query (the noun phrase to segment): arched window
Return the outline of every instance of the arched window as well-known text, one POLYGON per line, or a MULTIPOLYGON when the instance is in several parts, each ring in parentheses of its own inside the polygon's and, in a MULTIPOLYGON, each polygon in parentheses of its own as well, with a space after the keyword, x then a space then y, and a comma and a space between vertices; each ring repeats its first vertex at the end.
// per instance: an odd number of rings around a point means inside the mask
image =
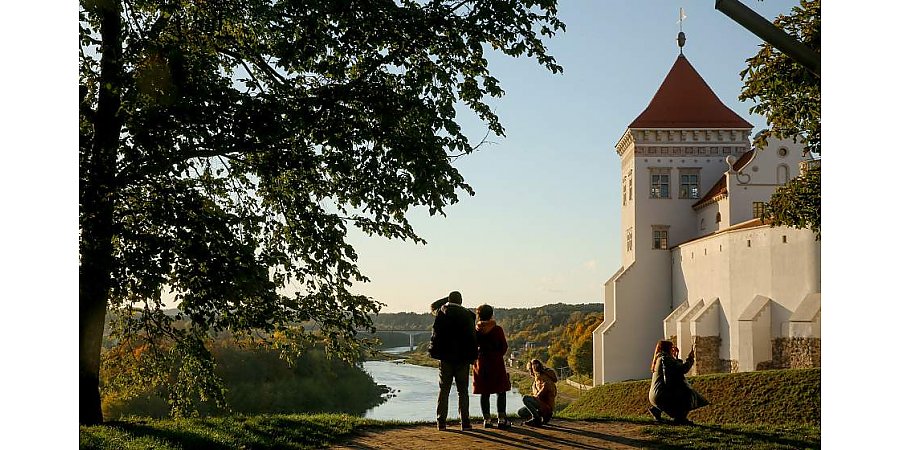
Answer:
POLYGON ((700 229, 701 231, 705 230, 706 227, 705 222, 705 218, 701 218, 700 223, 700 229))
POLYGON ((716 214, 715 221, 716 223, 720 223, 721 221, 721 213, 717 212, 716 214))
POLYGON ((789 167, 785 164, 780 164, 776 169, 776 179, 778 184, 785 184, 789 181, 790 177, 790 171, 789 167))

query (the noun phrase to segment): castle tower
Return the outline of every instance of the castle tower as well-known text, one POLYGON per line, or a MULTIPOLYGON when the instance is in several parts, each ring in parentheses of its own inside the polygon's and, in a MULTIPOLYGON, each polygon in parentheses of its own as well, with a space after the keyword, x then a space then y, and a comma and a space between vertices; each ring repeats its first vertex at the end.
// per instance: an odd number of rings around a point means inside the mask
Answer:
POLYGON ((738 158, 750 150, 750 136, 752 125, 723 104, 683 54, 679 54, 658 90, 644 111, 630 123, 615 146, 622 168, 622 266, 604 285, 604 322, 593 331, 595 385, 622 380, 648 378, 650 355, 657 340, 663 336, 662 322, 673 311, 671 245, 698 237, 697 216, 692 206, 704 196, 729 168, 726 157, 738 158))

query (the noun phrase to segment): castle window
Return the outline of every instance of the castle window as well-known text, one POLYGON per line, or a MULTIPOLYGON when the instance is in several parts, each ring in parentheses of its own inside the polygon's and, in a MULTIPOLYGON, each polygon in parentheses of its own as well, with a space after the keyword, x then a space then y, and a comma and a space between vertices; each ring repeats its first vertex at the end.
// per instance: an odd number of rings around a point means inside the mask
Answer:
POLYGON ((777 183, 782 185, 787 183, 790 178, 790 169, 786 164, 782 164, 777 167, 776 171, 776 175, 777 183))
POLYGON ((706 229, 705 220, 704 218, 701 218, 700 223, 700 230, 702 231, 706 229))
POLYGON ((761 218, 764 216, 765 212, 765 202, 752 202, 753 219, 754 218, 761 218))
POLYGON ((631 174, 632 173, 629 173, 628 182, 628 197, 630 201, 633 197, 633 178, 631 174))
POLYGON ((700 196, 700 184, 699 175, 700 177, 699 169, 691 168, 693 169, 685 169, 683 168, 679 170, 680 181, 679 192, 679 198, 686 199, 698 199, 700 196))
POLYGON ((633 232, 632 228, 627 229, 626 238, 626 247, 628 252, 631 252, 633 248, 633 232))
POLYGON ((668 249, 668 226, 654 225, 652 229, 652 239, 653 237, 652 246, 653 249, 659 249, 663 250, 668 249))
POLYGON ((670 198, 669 189, 669 174, 670 168, 651 168, 651 175, 650 198, 670 198))
POLYGON ((719 212, 716 213, 715 221, 716 223, 720 223, 721 221, 721 213, 719 212))
POLYGON ((626 186, 623 182, 623 206, 626 205, 626 186))

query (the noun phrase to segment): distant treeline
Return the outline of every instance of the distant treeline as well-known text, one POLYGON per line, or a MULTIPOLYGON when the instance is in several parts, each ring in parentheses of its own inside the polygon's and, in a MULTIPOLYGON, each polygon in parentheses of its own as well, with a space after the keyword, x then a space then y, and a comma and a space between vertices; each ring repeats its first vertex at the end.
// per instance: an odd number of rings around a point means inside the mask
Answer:
MULTIPOLYGON (((523 325, 538 321, 547 325, 555 326, 565 323, 573 312, 582 312, 586 313, 595 312, 603 313, 603 303, 571 304, 557 303, 531 308, 494 308, 494 318, 506 328, 519 328, 523 325)), ((402 313, 382 313, 371 316, 377 331, 398 330, 430 330, 433 323, 434 317, 428 313, 400 312, 402 313)), ((474 310, 477 305, 466 305, 469 309, 474 310)))
MULTIPOLYGON (((510 350, 508 356, 514 356, 514 365, 521 367, 530 359, 540 359, 553 368, 567 369, 567 373, 575 373, 590 376, 592 371, 592 331, 603 321, 603 304, 593 303, 577 305, 558 303, 531 308, 494 309, 494 317, 505 332, 510 350)), ((409 345, 409 336, 399 333, 392 333, 385 330, 430 330, 435 318, 430 313, 384 313, 372 316, 377 331, 376 336, 383 342, 382 347, 396 347, 409 345)), ((415 343, 427 342, 429 334, 416 336, 415 343)), ((418 351, 423 354, 427 346, 419 345, 418 351)))

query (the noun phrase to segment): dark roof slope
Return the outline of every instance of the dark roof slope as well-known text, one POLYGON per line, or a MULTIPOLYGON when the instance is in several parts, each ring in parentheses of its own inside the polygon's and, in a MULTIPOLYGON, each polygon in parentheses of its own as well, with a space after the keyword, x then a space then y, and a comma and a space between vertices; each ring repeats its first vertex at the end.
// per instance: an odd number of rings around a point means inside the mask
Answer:
POLYGON ((752 128, 752 125, 725 105, 721 101, 684 56, 679 55, 660 87, 645 110, 630 124, 628 128, 752 128))

